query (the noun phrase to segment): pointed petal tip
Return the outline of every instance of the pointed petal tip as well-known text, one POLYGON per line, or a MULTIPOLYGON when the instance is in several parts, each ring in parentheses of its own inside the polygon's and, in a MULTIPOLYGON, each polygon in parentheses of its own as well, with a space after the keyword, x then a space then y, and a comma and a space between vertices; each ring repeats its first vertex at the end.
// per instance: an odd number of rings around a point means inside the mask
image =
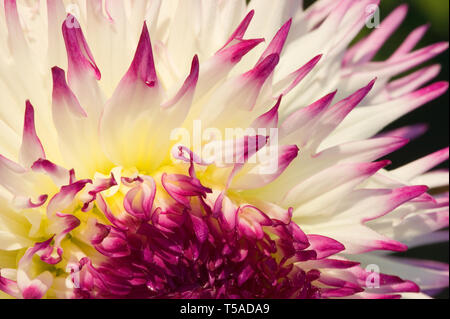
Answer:
POLYGON ((431 84, 416 91, 411 93, 410 97, 414 99, 422 97, 429 101, 434 99, 440 96, 446 92, 448 90, 449 86, 449 82, 445 81, 440 81, 431 84))
POLYGON ((318 100, 307 107, 308 108, 311 110, 315 110, 313 111, 317 114, 319 113, 330 105, 336 95, 338 91, 339 90, 332 91, 334 92, 329 93, 318 100))
POLYGON ((287 152, 287 158, 291 160, 297 157, 299 152, 300 152, 300 148, 296 145, 289 145, 286 154, 287 152))
POLYGON ((229 38, 222 49, 221 50, 225 48, 234 40, 242 40, 247 30, 250 23, 254 16, 255 12, 254 10, 251 10, 245 17, 242 21, 229 38))
POLYGON ((190 72, 185 82, 189 87, 195 86, 198 80, 200 67, 199 63, 199 59, 197 53, 193 58, 191 63, 191 67, 190 72))
POLYGON ((149 33, 146 22, 144 22, 142 30, 133 60, 129 69, 126 76, 129 80, 134 81, 139 79, 147 86, 152 88, 157 86, 158 82, 154 60, 152 47, 149 33))
POLYGON ((437 158, 441 160, 442 162, 448 160, 449 158, 449 147, 446 147, 430 155, 434 158, 437 158))
POLYGON ((25 109, 23 131, 22 140, 22 144, 20 149, 19 160, 21 164, 27 167, 31 167, 34 161, 40 158, 45 158, 45 152, 42 144, 36 132, 34 108, 30 101, 31 100, 26 100, 26 105, 25 109))
POLYGON ((366 87, 368 90, 371 90, 378 79, 378 77, 376 77, 372 79, 366 87))
POLYGON ((283 41, 284 42, 290 30, 292 23, 292 17, 285 22, 279 30, 277 34, 278 35, 281 37, 282 37, 283 41))
POLYGON ((187 85, 190 87, 191 87, 195 86, 198 80, 200 67, 199 63, 199 59, 197 53, 193 58, 191 63, 191 67, 190 72, 187 79, 186 80, 187 85))
POLYGON ((255 10, 253 9, 249 11, 241 23, 239 27, 240 28, 245 26, 245 28, 244 33, 253 18, 255 14, 255 10))
POLYGON ((399 148, 403 148, 401 147, 405 146, 411 142, 411 138, 402 137, 398 137, 398 141, 394 144, 398 145, 399 148))
POLYGON ((141 38, 146 38, 146 39, 150 40, 150 35, 147 23, 147 21, 145 20, 142 27, 141 32, 141 38))
POLYGON ((26 113, 30 108, 33 113, 34 111, 33 105, 32 105, 30 100, 28 98, 26 101, 26 113))
POLYGON ((399 190, 399 196, 406 197, 410 199, 412 199, 421 195, 429 191, 429 187, 425 185, 416 185, 412 186, 407 186, 400 189, 399 190))
POLYGON ((268 56, 272 54, 276 54, 280 55, 282 51, 289 33, 292 21, 292 19, 289 19, 278 31, 273 38, 269 44, 267 48, 263 53, 258 61, 258 63, 260 62, 268 56))
POLYGON ((406 15, 409 9, 409 5, 407 3, 403 3, 398 6, 398 7, 394 9, 394 13, 396 11, 401 12, 401 13, 406 15))
POLYGON ((300 148, 295 144, 291 144, 293 145, 285 145, 280 148, 281 152, 280 157, 281 162, 290 162, 297 157, 300 151, 300 148))
POLYGON ((277 112, 281 104, 283 98, 283 94, 279 94, 281 95, 279 96, 276 103, 274 107, 274 108, 277 112))
POLYGON ((418 135, 421 135, 425 133, 429 130, 430 126, 429 124, 425 123, 420 123, 418 124, 412 125, 412 129, 417 132, 418 135))
POLYGON ((426 133, 429 129, 430 125, 426 123, 418 123, 420 124, 416 124, 409 126, 403 127, 399 129, 386 133, 387 136, 398 137, 402 137, 410 141, 419 137, 426 133))
POLYGON ((278 54, 275 53, 268 56, 262 61, 261 62, 258 66, 260 69, 265 69, 266 67, 270 69, 271 68, 273 69, 277 63, 278 63, 280 58, 279 54, 278 54))
POLYGON ((198 75, 199 65, 199 59, 197 54, 195 54, 192 61, 191 66, 191 74, 193 73, 197 73, 198 75))
POLYGON ((431 85, 430 86, 431 89, 441 91, 447 91, 449 87, 449 82, 445 81, 439 81, 441 82, 437 82, 431 85))
POLYGON ((67 87, 66 76, 65 71, 62 69, 56 66, 53 66, 51 70, 52 74, 53 88, 53 92, 55 93, 61 89, 63 89, 67 87))
POLYGON ((449 42, 444 41, 442 42, 435 43, 435 44, 430 46, 429 49, 433 54, 437 54, 441 53, 449 48, 449 42))
POLYGON ((383 161, 368 163, 364 163, 360 166, 362 173, 371 175, 375 173, 381 169, 392 164, 393 163, 389 160, 381 160, 383 161))
POLYGON ((65 81, 65 71, 57 66, 55 66, 51 68, 53 83, 58 82, 62 80, 63 78, 65 81))
POLYGON ((293 80, 291 84, 284 89, 283 94, 285 95, 287 94, 294 88, 310 73, 321 59, 323 55, 324 54, 319 54, 291 74, 292 77, 293 75, 293 80))
POLYGON ((422 25, 416 28, 416 30, 421 30, 419 31, 424 33, 426 32, 430 29, 431 25, 431 23, 429 22, 427 23, 422 25))
POLYGON ((394 135, 390 136, 391 135, 382 136, 382 135, 377 138, 383 139, 387 139, 392 142, 388 145, 388 146, 391 151, 388 153, 391 153, 401 148, 410 143, 411 140, 412 139, 401 136, 396 136, 394 135))
POLYGON ((328 94, 323 98, 326 98, 327 100, 330 99, 330 100, 334 99, 334 98, 338 92, 337 88, 336 90, 335 90, 332 92, 328 94))
POLYGON ((377 77, 376 77, 370 81, 367 85, 361 88, 344 100, 344 101, 347 100, 352 101, 352 102, 348 104, 354 107, 357 105, 367 96, 374 86, 377 80, 377 77))
POLYGON ((35 121, 34 108, 30 101, 31 100, 26 100, 25 114, 24 119, 24 135, 29 134, 36 135, 35 128, 35 121))
POLYGON ((323 56, 323 54, 319 54, 313 58, 310 62, 311 63, 315 65, 316 64, 320 61, 323 56))
POLYGON ((276 104, 268 111, 260 116, 253 122, 252 127, 257 129, 262 128, 276 128, 278 125, 278 110, 281 104, 282 99, 283 95, 280 95, 277 100, 276 104))
POLYGON ((196 54, 193 58, 191 65, 191 69, 189 74, 180 89, 174 97, 161 105, 161 107, 166 109, 171 107, 178 103, 188 92, 192 92, 195 90, 199 77, 199 60, 196 54))
POLYGON ((349 96, 342 100, 336 103, 332 108, 339 111, 341 120, 358 105, 363 101, 372 89, 375 83, 376 79, 376 78, 369 82, 370 83, 364 87, 361 88, 349 96))
POLYGON ((219 51, 218 53, 222 55, 228 60, 233 63, 238 63, 242 58, 245 55, 258 45, 263 42, 266 41, 262 38, 258 38, 256 39, 242 40, 241 42, 232 46, 228 48, 225 48, 219 51))
POLYGON ((384 161, 380 161, 374 164, 378 164, 380 168, 382 168, 388 166, 392 164, 392 161, 388 160, 382 160, 384 161))
POLYGON ((52 74, 53 88, 52 97, 54 106, 56 105, 61 106, 67 103, 67 105, 73 114, 80 117, 87 117, 88 115, 84 108, 80 104, 78 100, 67 84, 66 78, 64 70, 56 66, 51 68, 52 74), (64 99, 66 101, 61 104, 61 103, 64 99))

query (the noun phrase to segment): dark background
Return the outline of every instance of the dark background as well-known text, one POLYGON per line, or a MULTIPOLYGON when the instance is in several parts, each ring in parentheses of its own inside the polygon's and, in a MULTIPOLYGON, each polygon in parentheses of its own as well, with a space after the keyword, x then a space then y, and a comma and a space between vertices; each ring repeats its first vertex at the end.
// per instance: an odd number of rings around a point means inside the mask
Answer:
MULTIPOLYGON (((381 0, 380 7, 381 20, 400 4, 405 3, 409 5, 408 15, 403 23, 384 46, 374 60, 383 60, 390 56, 412 30, 423 24, 430 23, 430 27, 426 35, 419 44, 418 48, 441 41, 449 41, 449 0, 408 0, 404 1, 392 0, 381 0)), ((392 163, 390 168, 394 168, 426 155, 449 145, 449 92, 439 98, 425 105, 391 124, 386 130, 419 123, 427 123, 430 127, 426 134, 413 141, 405 147, 388 156, 392 163)), ((431 245, 413 249, 399 255, 405 256, 449 262, 449 245, 447 241, 446 243, 431 245)), ((432 81, 449 81, 449 52, 447 51, 421 66, 436 64, 441 64, 442 70, 438 77, 432 81)), ((435 297, 442 298, 449 298, 449 292, 448 288, 435 297)), ((358 39, 371 31, 365 27, 358 39)), ((448 161, 437 168, 448 168, 448 161)), ((305 5, 309 5, 315 1, 305 0, 305 5)))

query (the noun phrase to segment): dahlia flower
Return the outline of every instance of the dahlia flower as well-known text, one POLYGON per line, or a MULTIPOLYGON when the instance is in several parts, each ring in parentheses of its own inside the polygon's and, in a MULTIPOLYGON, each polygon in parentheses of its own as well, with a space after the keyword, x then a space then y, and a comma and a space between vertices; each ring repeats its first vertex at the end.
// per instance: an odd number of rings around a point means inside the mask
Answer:
POLYGON ((439 262, 402 258, 391 254, 413 247, 448 240, 448 233, 440 230, 448 225, 448 193, 438 193, 448 185, 448 170, 429 171, 449 157, 448 147, 397 169, 389 169, 390 161, 380 160, 424 131, 421 125, 380 133, 391 122, 446 92, 448 83, 426 84, 440 72, 436 64, 398 77, 447 49, 447 42, 414 49, 427 27, 417 27, 386 61, 372 61, 376 53, 404 19, 408 8, 402 4, 364 38, 352 46, 352 40, 373 16, 378 0, 319 0, 305 10, 301 1, 243 0, 72 0, 3 0, 1 5, 0 28, 0 296, 19 298, 422 298, 448 285, 448 266, 439 262))

